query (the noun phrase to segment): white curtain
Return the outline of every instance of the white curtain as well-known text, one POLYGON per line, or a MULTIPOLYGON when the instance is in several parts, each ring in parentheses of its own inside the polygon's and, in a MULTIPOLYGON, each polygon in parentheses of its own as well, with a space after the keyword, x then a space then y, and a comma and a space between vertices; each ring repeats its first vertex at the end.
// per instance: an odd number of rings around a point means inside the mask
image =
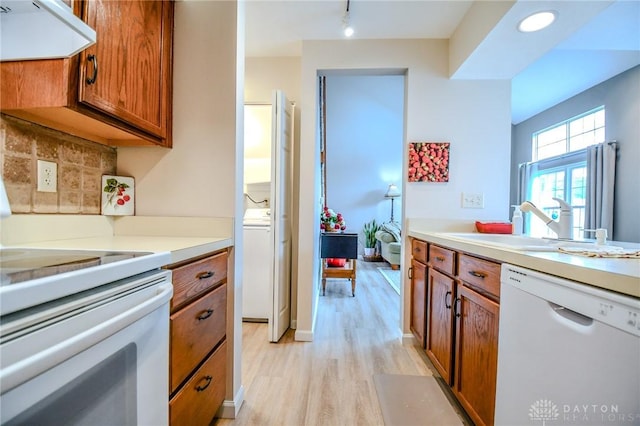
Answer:
POLYGON ((529 198, 528 190, 530 181, 532 175, 538 168, 538 162, 528 162, 519 164, 518 169, 518 179, 517 198, 516 200, 518 204, 521 204, 529 198))
POLYGON ((616 143, 610 142, 591 146, 587 148, 587 182, 586 189, 587 193, 585 211, 585 229, 592 229, 603 228, 607 229, 608 236, 613 239, 613 222, 614 190, 616 159, 616 143))

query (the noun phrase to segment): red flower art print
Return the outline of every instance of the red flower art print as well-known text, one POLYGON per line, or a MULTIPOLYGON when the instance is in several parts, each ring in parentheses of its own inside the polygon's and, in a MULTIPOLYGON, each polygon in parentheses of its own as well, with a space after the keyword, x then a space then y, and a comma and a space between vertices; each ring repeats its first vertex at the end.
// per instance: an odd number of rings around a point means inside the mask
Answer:
POLYGON ((449 165, 450 143, 446 142, 413 142, 409 144, 408 163, 408 182, 448 182, 449 178, 449 165))

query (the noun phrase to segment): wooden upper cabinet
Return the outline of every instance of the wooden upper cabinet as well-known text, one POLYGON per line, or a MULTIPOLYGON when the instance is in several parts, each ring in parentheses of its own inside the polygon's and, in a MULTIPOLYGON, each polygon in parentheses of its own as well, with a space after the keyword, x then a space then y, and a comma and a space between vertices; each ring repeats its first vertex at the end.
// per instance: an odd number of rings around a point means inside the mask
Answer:
POLYGON ((81 53, 79 102, 117 118, 160 138, 166 138, 167 134, 169 82, 171 77, 171 49, 172 3, 164 1, 132 1, 92 0, 84 3, 84 19, 98 34, 97 43, 81 53))
POLYGON ((173 1, 167 0, 150 1, 142 0, 78 0, 73 2, 73 11, 97 31, 97 43, 79 54, 67 59, 1 62, 0 67, 0 110, 4 113, 106 145, 116 146, 147 145, 172 146, 172 71, 173 1))

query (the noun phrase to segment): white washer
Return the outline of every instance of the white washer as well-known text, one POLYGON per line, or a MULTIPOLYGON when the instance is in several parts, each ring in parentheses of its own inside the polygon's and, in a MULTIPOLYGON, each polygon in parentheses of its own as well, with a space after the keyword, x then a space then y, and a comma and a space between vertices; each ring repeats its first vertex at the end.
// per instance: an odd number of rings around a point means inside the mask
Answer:
POLYGON ((250 208, 245 211, 243 226, 243 235, 244 239, 243 250, 243 307, 242 316, 244 321, 267 322, 272 309, 271 290, 273 283, 273 246, 272 239, 270 209, 264 208, 250 208))

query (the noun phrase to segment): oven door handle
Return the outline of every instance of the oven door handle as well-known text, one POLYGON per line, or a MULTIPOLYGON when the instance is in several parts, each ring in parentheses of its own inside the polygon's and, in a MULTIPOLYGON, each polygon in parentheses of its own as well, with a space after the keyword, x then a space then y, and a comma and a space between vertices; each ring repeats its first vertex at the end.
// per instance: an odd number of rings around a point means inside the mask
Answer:
POLYGON ((162 284, 158 285, 154 296, 130 309, 107 320, 87 330, 62 341, 34 355, 2 368, 0 372, 0 393, 4 393, 41 374, 113 335, 128 326, 134 323, 162 306, 166 305, 168 322, 168 302, 173 293, 172 283, 166 279, 162 284))

